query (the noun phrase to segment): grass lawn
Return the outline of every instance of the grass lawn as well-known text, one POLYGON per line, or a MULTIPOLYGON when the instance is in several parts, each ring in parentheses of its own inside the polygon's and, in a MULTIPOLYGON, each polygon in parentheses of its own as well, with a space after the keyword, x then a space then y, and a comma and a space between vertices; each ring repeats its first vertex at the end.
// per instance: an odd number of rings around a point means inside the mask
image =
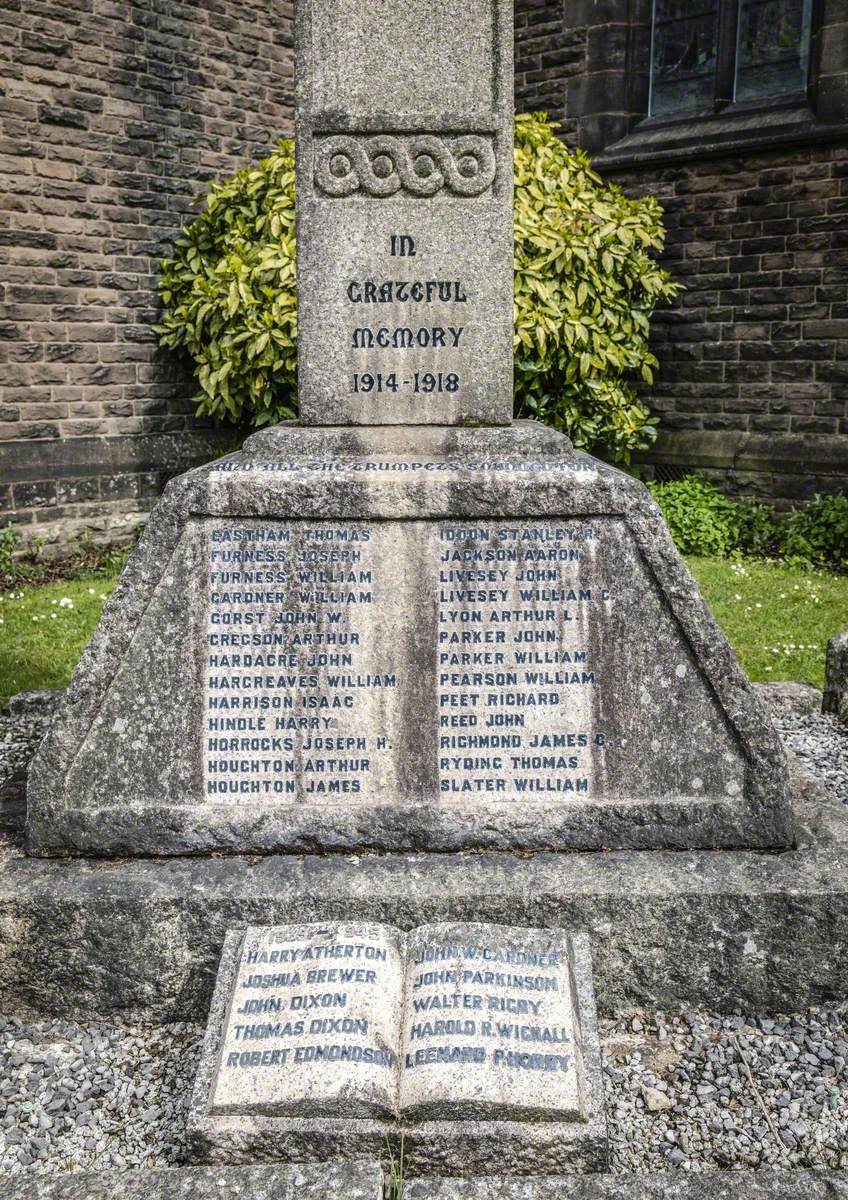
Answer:
MULTIPOLYGON (((752 680, 806 680, 822 687, 825 644, 829 637, 848 626, 848 577, 816 572, 805 572, 776 563, 747 560, 740 562, 712 559, 690 559, 689 564, 709 604, 752 680)), ((98 618, 105 598, 114 586, 116 576, 92 575, 38 586, 20 586, 13 592, 0 593, 0 703, 18 691, 62 687, 67 683, 98 618)))
POLYGON ((848 576, 816 571, 805 572, 778 562, 748 559, 736 562, 726 560, 691 558, 688 562, 707 602, 752 681, 761 682, 788 680, 810 682, 821 688, 824 680, 824 660, 827 639, 848 627, 848 576))
POLYGON ((17 692, 46 688, 60 688, 66 685, 100 615, 104 599, 114 588, 116 576, 97 575, 36 586, 18 587, 16 591, 0 593, 0 704, 17 692))

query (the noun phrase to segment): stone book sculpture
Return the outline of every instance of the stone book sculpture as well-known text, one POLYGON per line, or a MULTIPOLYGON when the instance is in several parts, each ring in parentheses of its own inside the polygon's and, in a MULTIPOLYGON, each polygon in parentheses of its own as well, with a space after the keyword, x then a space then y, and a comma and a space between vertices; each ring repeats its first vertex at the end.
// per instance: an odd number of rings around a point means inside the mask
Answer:
POLYGON ((362 1155, 364 1146, 381 1153, 384 1140, 404 1136, 405 1152, 462 1173, 491 1161, 492 1146, 513 1144, 521 1163, 601 1167, 606 1151, 599 1058, 587 938, 558 931, 475 924, 427 924, 407 933, 387 925, 327 923, 248 928, 227 936, 189 1119, 190 1134, 200 1153, 222 1162, 278 1155, 298 1158, 362 1155))
POLYGON ((235 454, 171 481, 107 607, 29 779, 28 846, 33 853, 130 854, 257 853, 374 848, 390 850, 786 847, 793 839, 785 764, 776 736, 643 486, 535 423, 512 423, 512 33, 511 0, 465 0, 460 7, 419 0, 305 0, 297 5, 297 136, 299 421, 258 432, 235 454))

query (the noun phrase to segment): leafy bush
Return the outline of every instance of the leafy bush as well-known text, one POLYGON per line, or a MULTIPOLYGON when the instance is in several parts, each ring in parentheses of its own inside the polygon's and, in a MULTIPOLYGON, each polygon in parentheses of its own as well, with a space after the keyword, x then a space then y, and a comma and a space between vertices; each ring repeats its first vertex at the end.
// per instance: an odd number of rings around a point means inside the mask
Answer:
MULTIPOLYGON (((593 173, 585 154, 565 148, 544 113, 516 118, 515 163, 515 391, 517 416, 534 416, 567 432, 579 447, 603 447, 614 459, 628 460, 631 450, 649 445, 655 435, 654 422, 625 379, 634 372, 650 382, 657 361, 648 349, 649 317, 656 303, 674 295, 679 288, 650 256, 662 246, 661 208, 655 199, 631 200, 593 173)), ((181 233, 172 258, 164 262, 160 287, 165 313, 159 330, 164 346, 184 348, 193 357, 200 386, 199 413, 260 425, 294 416, 296 405, 296 315, 293 145, 284 139, 269 158, 212 187, 201 215, 181 233)))
POLYGON ((648 348, 649 318, 657 302, 673 297, 680 289, 650 256, 663 246, 662 210, 656 198, 633 200, 595 174, 585 153, 565 147, 545 113, 516 117, 515 150, 515 383, 516 415, 534 416, 566 432, 579 448, 603 447, 615 460, 628 461, 632 450, 651 444, 656 432, 648 411, 625 379, 634 371, 650 384, 657 361, 648 348))
POLYGON ((782 517, 780 534, 781 550, 784 556, 796 556, 842 569, 848 568, 848 492, 824 495, 816 495, 804 507, 791 510, 782 517))
POLYGON ((724 496, 706 480, 693 475, 681 480, 664 484, 648 483, 648 489, 661 508, 676 546, 681 553, 702 556, 724 556, 739 545, 741 523, 738 504, 724 496))
POLYGON ((739 536, 735 548, 744 554, 755 556, 764 557, 779 553, 779 527, 774 510, 769 506, 749 500, 738 501, 739 524, 739 536))
POLYGON ((194 360, 197 379, 202 391, 198 399, 198 413, 239 423, 247 417, 255 427, 293 417, 296 409, 296 312, 293 142, 283 139, 272 156, 224 181, 213 185, 201 215, 183 230, 171 259, 164 261, 160 287, 165 313, 159 331, 163 345, 184 348, 194 360))
POLYGON ((726 497, 705 479, 692 475, 681 480, 664 484, 650 482, 647 487, 661 508, 675 543, 681 553, 703 556, 724 556, 733 552, 762 557, 775 557, 827 566, 837 570, 848 570, 848 493, 817 495, 805 505, 780 514, 766 505, 747 500, 736 501, 726 497))
POLYGON ((19 539, 19 535, 16 527, 9 523, 0 529, 0 576, 11 576, 15 567, 14 558, 14 552, 19 539))

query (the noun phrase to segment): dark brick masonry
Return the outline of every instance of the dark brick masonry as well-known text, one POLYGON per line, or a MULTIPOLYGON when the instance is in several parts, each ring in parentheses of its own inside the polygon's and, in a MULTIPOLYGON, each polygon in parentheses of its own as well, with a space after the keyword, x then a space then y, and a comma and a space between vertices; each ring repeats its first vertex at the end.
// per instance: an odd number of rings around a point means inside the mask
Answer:
POLYGON ((848 147, 830 146, 740 157, 621 174, 621 183, 630 192, 652 191, 662 200, 668 234, 665 262, 688 289, 671 308, 655 314, 653 344, 662 366, 649 398, 665 432, 666 461, 699 461, 702 470, 729 479, 735 490, 793 499, 846 486, 848 465, 848 147))
POLYGON ((0 272, 4 283, 0 333, 0 504, 28 537, 41 536, 54 546, 88 527, 100 541, 127 533, 141 521, 167 475, 209 455, 223 435, 198 427, 189 398, 194 388, 170 356, 159 353, 151 326, 158 317, 155 288, 159 262, 207 181, 242 167, 290 130, 293 100, 290 0, 36 0, 4 0, 0 118, 0 272))
POLYGON ((521 110, 544 108, 560 121, 565 139, 590 150, 598 168, 632 194, 655 193, 663 204, 668 237, 664 263, 688 288, 670 308, 655 314, 653 341, 661 366, 654 386, 644 391, 662 425, 657 449, 644 459, 662 470, 696 468, 735 490, 786 500, 847 486, 848 468, 848 0, 820 0, 813 31, 812 84, 807 100, 775 109, 677 123, 674 129, 658 129, 646 120, 650 0, 516 0, 516 99, 521 110))

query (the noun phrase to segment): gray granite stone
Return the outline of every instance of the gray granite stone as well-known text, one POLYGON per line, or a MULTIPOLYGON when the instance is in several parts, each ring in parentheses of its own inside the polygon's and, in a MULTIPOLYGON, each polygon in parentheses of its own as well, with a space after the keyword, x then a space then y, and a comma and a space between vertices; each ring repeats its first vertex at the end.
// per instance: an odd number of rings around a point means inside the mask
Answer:
POLYGON ((212 1117, 250 1118, 255 1115, 368 1117, 394 1115, 396 1109, 405 942, 402 931, 375 924, 319 923, 315 924, 260 927, 231 931, 225 940, 217 986, 223 1000, 225 1016, 203 1050, 212 1078, 204 1080, 202 1108, 212 1117))
POLYGON ((464 0, 461 11, 426 0, 387 0, 375 6, 357 0, 304 0, 295 9, 298 286, 298 357, 300 413, 309 424, 508 424, 512 415, 512 299, 513 277, 512 184, 512 3, 508 0, 464 0))
POLYGON ((834 714, 843 722, 848 723, 848 630, 832 637, 828 642, 826 656, 825 685, 823 697, 822 710, 834 714))
POLYGON ((0 875, 0 1010, 85 1017, 113 1012, 163 1021, 205 1020, 225 933, 236 925, 327 920, 376 921, 411 929, 425 921, 476 921, 585 929, 591 936, 598 1002, 606 1014, 638 1007, 702 1006, 716 1011, 787 1012, 839 1001, 848 993, 848 813, 793 767, 792 784, 799 844, 783 854, 736 851, 675 852, 406 854, 107 861, 28 858, 11 849, 3 853, 0 875))
POLYGON ((791 681, 754 684, 754 689, 765 704, 766 709, 778 717, 785 716, 801 716, 818 713, 822 710, 822 692, 811 683, 791 681))
POLYGON ((323 454, 317 431, 282 426, 252 438, 242 452, 171 481, 111 599, 30 773, 28 835, 34 853, 135 854, 379 849, 784 847, 792 840, 784 759, 776 735, 700 595, 643 484, 573 449, 550 431, 527 425, 501 431, 379 429, 329 432, 323 454))
POLYGON ((647 1176, 621 1174, 563 1178, 540 1178, 525 1180, 485 1179, 409 1179, 404 1189, 404 1200, 841 1200, 848 1195, 848 1175, 842 1172, 805 1170, 764 1170, 755 1171, 714 1171, 692 1174, 680 1171, 647 1176))
POLYGON ((383 1200, 383 1176, 378 1162, 348 1161, 323 1164, 225 1167, 191 1167, 135 1171, 80 1172, 56 1177, 48 1177, 32 1172, 5 1181, 0 1189, 4 1200, 112 1200, 119 1196, 124 1200, 383 1200))
POLYGON ((225 941, 186 1128, 194 1154, 221 1163, 273 1158, 304 1160, 403 1151, 409 1170, 469 1175, 479 1171, 599 1170, 607 1163, 608 1146, 603 1111, 603 1087, 588 938, 563 932, 473 923, 421 925, 408 934, 392 926, 334 922, 231 930, 225 941))

